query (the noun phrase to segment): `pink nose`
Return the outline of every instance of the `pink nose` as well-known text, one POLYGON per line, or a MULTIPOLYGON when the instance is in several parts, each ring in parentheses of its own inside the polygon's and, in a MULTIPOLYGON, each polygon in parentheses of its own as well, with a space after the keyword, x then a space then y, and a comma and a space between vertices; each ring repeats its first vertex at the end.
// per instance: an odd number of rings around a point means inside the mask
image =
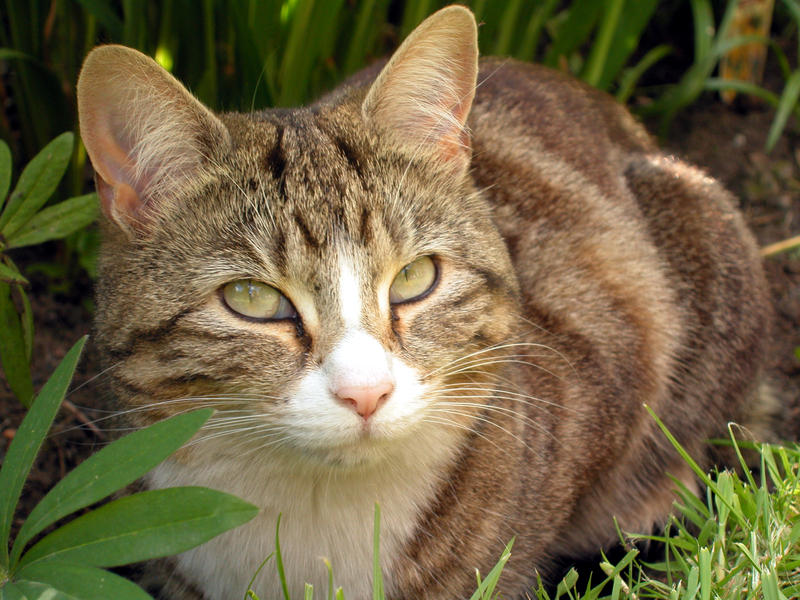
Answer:
POLYGON ((383 381, 372 385, 364 386, 343 386, 334 391, 336 396, 341 402, 350 407, 365 420, 366 420, 386 401, 393 391, 394 385, 389 381, 383 381))

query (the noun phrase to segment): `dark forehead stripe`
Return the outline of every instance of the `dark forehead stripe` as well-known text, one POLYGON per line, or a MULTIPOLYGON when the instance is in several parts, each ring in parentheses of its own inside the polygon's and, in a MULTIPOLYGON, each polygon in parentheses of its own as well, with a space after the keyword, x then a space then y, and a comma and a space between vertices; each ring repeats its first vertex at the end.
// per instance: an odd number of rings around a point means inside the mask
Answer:
POLYGON ((315 237, 302 214, 297 209, 293 213, 293 219, 299 230, 307 246, 314 250, 318 250, 323 243, 315 237))
POLYGON ((359 239, 364 246, 369 245, 372 241, 373 237, 373 233, 371 225, 371 212, 367 207, 363 207, 361 215, 359 229, 359 239))
POLYGON ((286 197, 284 174, 287 162, 282 145, 283 143, 284 127, 276 122, 276 143, 267 153, 264 160, 264 169, 269 172, 277 184, 281 196, 285 201, 286 197))
POLYGON ((362 188, 366 189, 363 170, 364 167, 361 153, 341 137, 333 134, 332 139, 334 144, 351 169, 355 172, 361 184, 362 188))

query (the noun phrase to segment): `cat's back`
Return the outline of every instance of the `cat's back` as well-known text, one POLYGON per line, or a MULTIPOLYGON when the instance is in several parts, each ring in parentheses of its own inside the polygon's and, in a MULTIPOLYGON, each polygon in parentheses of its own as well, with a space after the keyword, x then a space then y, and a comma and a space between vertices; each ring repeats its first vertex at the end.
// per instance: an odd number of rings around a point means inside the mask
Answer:
MULTIPOLYGON (((706 423, 748 418, 751 409, 740 393, 758 379, 756 371, 770 325, 771 307, 757 246, 739 211, 736 199, 704 172, 660 151, 645 129, 625 108, 608 95, 556 70, 506 59, 481 59, 476 96, 470 119, 473 149, 472 175, 493 207, 496 223, 507 244, 518 275, 527 317, 560 331, 571 330, 589 338, 589 351, 571 357, 580 363, 587 355, 624 357, 620 364, 640 366, 631 370, 631 380, 662 380, 681 379, 683 392, 667 382, 666 397, 685 395, 715 399, 702 410, 676 418, 675 424, 686 431, 702 431, 706 423)), ((754 390, 743 395, 753 398, 761 392, 754 390)), ((623 378, 620 392, 630 388, 623 378)))
POLYGON ((485 58, 481 60, 475 99, 469 122, 472 134, 476 161, 480 163, 484 151, 502 148, 508 152, 506 159, 525 163, 544 155, 556 157, 606 191, 612 192, 619 183, 618 173, 628 154, 655 152, 658 148, 643 127, 619 104, 606 94, 570 76, 543 66, 499 58, 485 58))

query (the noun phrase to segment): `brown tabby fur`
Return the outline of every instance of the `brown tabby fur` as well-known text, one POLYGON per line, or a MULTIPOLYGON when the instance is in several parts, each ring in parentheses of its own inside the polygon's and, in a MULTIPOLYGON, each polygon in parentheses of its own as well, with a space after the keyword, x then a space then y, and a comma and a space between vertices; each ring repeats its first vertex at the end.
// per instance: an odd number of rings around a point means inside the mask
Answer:
MULTIPOLYGON (((382 504, 388 540, 381 553, 389 599, 465 598, 473 585, 475 568, 486 574, 511 536, 517 540, 500 584, 506 597, 522 598, 538 572, 547 578, 554 557, 592 553, 615 540, 614 516, 625 530, 648 530, 670 511, 674 487, 667 472, 694 486, 691 474, 642 407, 649 404, 695 458, 707 456, 706 438, 723 436, 729 420, 747 424, 768 396, 760 379, 770 306, 757 248, 729 194, 703 172, 663 154, 627 112, 608 97, 560 73, 510 60, 482 59, 473 104, 475 25, 466 9, 452 6, 429 18, 399 52, 445 54, 453 81, 427 83, 428 67, 404 56, 391 62, 373 87, 377 69, 367 70, 310 108, 212 116, 147 58, 127 49, 106 46, 89 57, 79 85, 83 136, 95 166, 106 216, 97 295, 97 334, 118 406, 137 427, 195 406, 215 406, 219 424, 230 410, 278 420, 297 379, 323 363, 344 334, 335 257, 345 248, 357 261, 364 305, 360 324, 390 352, 414 367, 431 387, 427 416, 405 437, 383 445, 367 441, 346 450, 303 449, 279 437, 276 448, 237 431, 184 448, 169 467, 199 473, 197 483, 246 493, 211 472, 258 480, 258 473, 284 472, 273 486, 291 486, 334 507, 340 501, 317 486, 333 478, 366 502, 338 514, 344 531, 370 531, 372 502, 382 504), (219 290, 227 281, 254 278, 279 288, 298 308, 300 320, 261 323, 242 320, 223 307, 219 290), (440 280, 429 296, 389 309, 382 295, 402 266, 422 255, 437 256, 440 280), (404 79, 396 75, 407 63, 422 96, 452 93, 443 125, 435 113, 402 105, 404 79), (410 511, 393 524, 392 501, 415 490, 410 511), (447 393, 447 385, 461 385, 469 401, 447 393), (382 492, 408 476, 409 489, 382 492)), ((214 550, 217 562, 250 573, 266 553, 244 551, 259 536, 272 540, 276 510, 284 513, 282 527, 322 517, 287 506, 273 507, 262 491, 249 496, 265 513, 214 550)), ((179 561, 170 565, 165 598, 200 598, 205 586, 179 561)), ((316 566, 328 547, 296 550, 316 566)), ((348 565, 334 562, 346 580, 369 579, 368 570, 349 577, 348 565)), ((151 486, 184 481, 171 475, 153 475, 151 486)), ((261 598, 277 597, 277 589, 261 587, 261 598)), ((347 596, 368 597, 364 586, 347 596)))

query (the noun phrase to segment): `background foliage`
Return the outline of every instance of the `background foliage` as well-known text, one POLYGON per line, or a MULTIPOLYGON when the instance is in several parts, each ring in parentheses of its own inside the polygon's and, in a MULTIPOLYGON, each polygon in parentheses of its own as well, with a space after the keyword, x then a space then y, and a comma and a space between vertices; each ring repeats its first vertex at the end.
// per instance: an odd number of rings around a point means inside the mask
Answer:
MULTIPOLYGON (((306 103, 370 61, 385 55, 427 15, 449 2, 436 0, 167 0, 160 2, 137 0, 3 0, 0 15, 0 137, 8 141, 20 166, 59 133, 76 129, 74 86, 83 56, 97 43, 121 43, 147 52, 189 86, 201 100, 216 110, 239 110, 306 103)), ((777 0, 770 51, 770 61, 779 67, 788 85, 770 93, 746 82, 725 83, 711 78, 722 53, 746 40, 726 34, 736 1, 706 0, 474 0, 467 2, 481 23, 480 42, 483 53, 535 60, 572 72, 625 100, 634 94, 649 99, 647 113, 668 116, 695 99, 703 90, 737 86, 777 104, 787 86, 791 92, 783 107, 787 114, 795 109, 798 82, 796 50, 786 54, 789 39, 796 43, 800 8, 799 0, 777 0), (658 85, 636 91, 636 82, 657 64, 662 65, 649 80, 658 85)), ((85 154, 78 148, 64 192, 75 196, 86 190, 85 154)))

